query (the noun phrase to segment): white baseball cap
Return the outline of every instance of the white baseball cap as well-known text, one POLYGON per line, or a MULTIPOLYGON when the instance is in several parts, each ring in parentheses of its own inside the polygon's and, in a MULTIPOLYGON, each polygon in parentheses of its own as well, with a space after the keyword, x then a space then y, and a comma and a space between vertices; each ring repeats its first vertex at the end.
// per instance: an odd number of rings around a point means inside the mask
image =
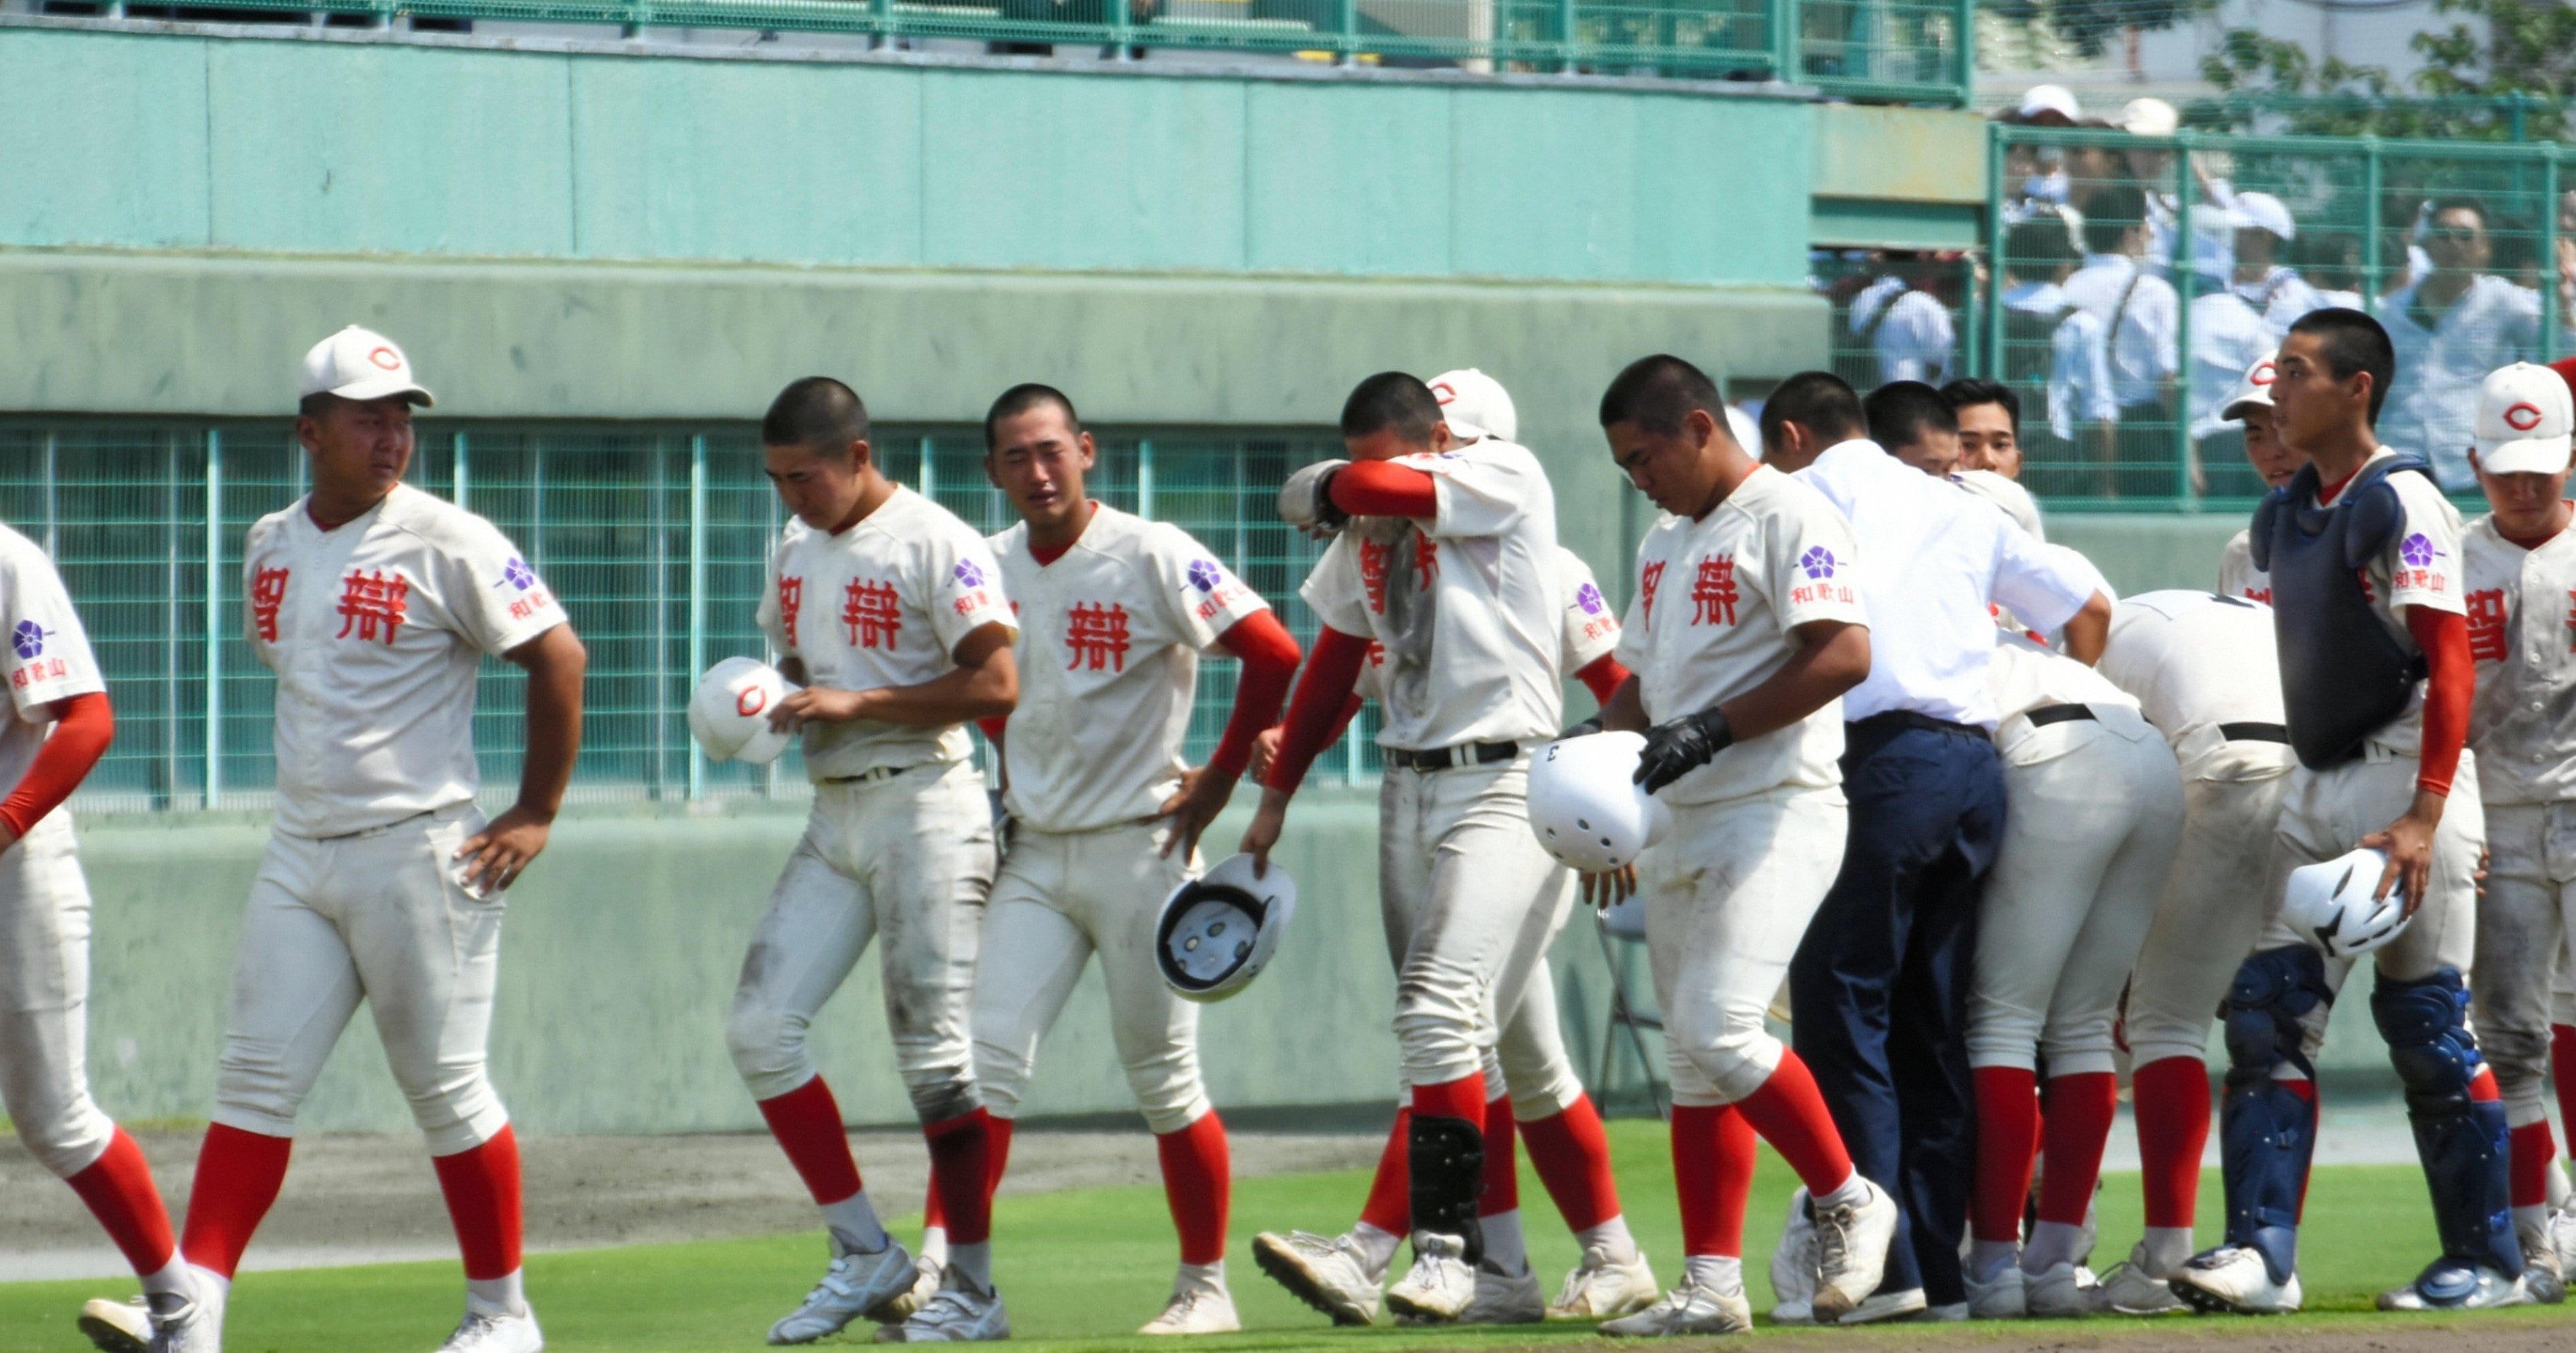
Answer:
POLYGON ((2159 137, 2173 135, 2180 127, 2179 113, 2172 104, 2160 98, 2142 97, 2131 101, 2124 107, 2118 121, 2119 128, 2133 135, 2159 137))
POLYGON ((406 355, 392 340, 380 334, 353 324, 315 345, 303 358, 298 398, 327 394, 355 401, 369 401, 398 396, 425 408, 435 403, 430 391, 416 380, 406 355))
POLYGON ((2237 227, 2262 230, 2285 242, 2295 240, 2297 233, 2296 224, 2287 207, 2277 196, 2257 191, 2237 193, 2233 205, 2237 227))
POLYGON ((2488 374, 2479 391, 2475 421, 2475 441, 2480 470, 2490 474, 2536 473, 2555 474, 2570 468, 2571 430, 2576 430, 2576 408, 2566 379, 2549 367, 2517 362, 2488 374))
POLYGON ((2075 95, 2064 85, 2045 83, 2032 86, 2024 92, 2017 110, 2024 117, 2043 112, 2054 112, 2062 115, 2071 121, 2081 122, 2082 113, 2075 95))
POLYGON ((2266 352, 2251 365, 2220 411, 2220 420, 2230 422, 2241 421, 2248 408, 2274 408, 2271 389, 2277 378, 2276 364, 2278 353, 2277 349, 2266 352))
POLYGON ((1481 439, 1489 436, 1505 442, 1517 442, 1517 413, 1510 395, 1498 381, 1473 367, 1445 372, 1427 382, 1443 410, 1444 418, 1456 437, 1481 439))
POLYGON ((1730 434, 1742 449, 1758 460, 1762 458, 1764 449, 1757 419, 1741 407, 1729 403, 1725 408, 1726 420, 1730 434))

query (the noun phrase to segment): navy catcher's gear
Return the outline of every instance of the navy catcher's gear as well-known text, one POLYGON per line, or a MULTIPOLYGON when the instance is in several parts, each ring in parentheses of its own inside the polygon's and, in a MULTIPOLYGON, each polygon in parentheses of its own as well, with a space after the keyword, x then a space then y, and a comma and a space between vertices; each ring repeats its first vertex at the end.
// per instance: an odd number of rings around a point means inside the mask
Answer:
POLYGON ((2471 996, 2459 971, 2443 966, 2427 977, 2404 982, 2380 976, 2371 997, 2372 1013, 2405 1089, 2409 1116, 2433 1204, 2444 1255, 2417 1280, 2418 1290, 2433 1304, 2463 1299, 2476 1288, 2476 1267, 2484 1266, 2508 1278, 2521 1274, 2523 1260, 2510 1209, 2506 1112, 2501 1101, 2472 1099, 2470 1088, 2484 1064, 2466 1022, 2471 996))
POLYGON ((2303 465, 2290 484, 2269 494, 2258 509, 2248 539, 2254 563, 2270 574, 2290 742, 2303 765, 2321 770, 2359 757, 2370 734, 2402 715, 2427 667, 2420 655, 2408 653, 2372 609, 2359 572, 2386 547, 2404 518, 2391 475, 2431 472, 2423 459, 2402 455, 2369 464, 2342 490, 2340 506, 2332 510, 2303 508, 2321 487, 2314 465, 2303 465))

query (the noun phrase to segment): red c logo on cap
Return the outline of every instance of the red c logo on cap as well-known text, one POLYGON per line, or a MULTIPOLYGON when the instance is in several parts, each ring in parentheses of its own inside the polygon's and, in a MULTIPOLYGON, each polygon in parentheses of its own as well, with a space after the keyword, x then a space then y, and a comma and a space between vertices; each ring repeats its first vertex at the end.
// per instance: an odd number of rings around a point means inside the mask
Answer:
POLYGON ((745 689, 738 695, 736 705, 738 714, 744 717, 751 717, 760 713, 767 706, 767 697, 764 688, 756 686, 745 689))
POLYGON ((2275 383, 2277 374, 2274 364, 2270 362, 2264 362, 2256 365, 2248 375, 2248 384, 2257 387, 2263 387, 2275 383))
POLYGON ((1436 402, 1444 407, 1454 402, 1457 393, 1452 386, 1445 382, 1436 382, 1429 387, 1435 395, 1436 402))
POLYGON ((372 363, 382 369, 390 371, 398 369, 402 364, 402 358, 390 347, 381 345, 369 351, 368 358, 372 363))
POLYGON ((2528 433, 2540 424, 2544 416, 2537 407, 2527 402, 2513 404, 2503 415, 2503 421, 2514 430, 2528 433))

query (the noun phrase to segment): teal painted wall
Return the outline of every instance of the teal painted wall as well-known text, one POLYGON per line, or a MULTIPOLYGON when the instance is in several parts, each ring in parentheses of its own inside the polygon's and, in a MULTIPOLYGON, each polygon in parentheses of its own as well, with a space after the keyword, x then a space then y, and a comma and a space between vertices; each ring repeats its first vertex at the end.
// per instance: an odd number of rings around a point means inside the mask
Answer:
POLYGON ((499 50, 436 42, 131 34, 16 26, 0 44, 0 120, 61 131, 0 142, 0 245, 1019 269, 1296 273, 1796 286, 1803 277, 1808 218, 1809 105, 1789 98, 1537 85, 1071 73, 913 64, 885 59, 790 61, 499 50))

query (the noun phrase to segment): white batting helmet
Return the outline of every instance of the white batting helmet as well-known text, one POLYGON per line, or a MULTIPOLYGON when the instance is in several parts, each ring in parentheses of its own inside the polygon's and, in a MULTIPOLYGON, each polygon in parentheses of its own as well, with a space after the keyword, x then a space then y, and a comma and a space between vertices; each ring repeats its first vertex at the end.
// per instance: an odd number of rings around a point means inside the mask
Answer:
POLYGON ((1477 369, 1468 368, 1445 372, 1428 382, 1454 435, 1479 438, 1490 436, 1505 442, 1517 442, 1517 412, 1510 395, 1498 381, 1477 369))
POLYGON ((1156 959, 1167 985, 1183 998, 1203 1003, 1224 1000, 1244 988, 1270 962, 1295 911, 1295 881, 1275 862, 1263 877, 1255 877, 1253 856, 1238 853, 1219 862, 1198 879, 1182 884, 1163 903, 1156 926, 1156 959))
POLYGON ((770 716, 777 704, 798 687, 786 682, 777 670, 754 659, 736 656, 720 660, 701 678, 688 707, 688 721, 693 737, 710 758, 717 761, 733 760, 764 765, 778 759, 794 736, 770 727, 770 716))
POLYGON ((2348 958, 2375 950, 2396 938, 2408 925, 2402 886, 2392 887, 2385 899, 2372 897, 2388 861, 2385 853, 2363 847, 2335 859, 2298 868, 2289 876, 2283 913, 2286 923, 2330 958, 2348 958))
POLYGON ((1555 741, 1536 754, 1528 778, 1527 805, 1531 826, 1548 853, 1563 864, 1587 873, 1607 872, 1631 864, 1640 852, 1660 839, 1671 824, 1668 806, 1633 781, 1645 739, 1634 732, 1605 732, 1555 741))

